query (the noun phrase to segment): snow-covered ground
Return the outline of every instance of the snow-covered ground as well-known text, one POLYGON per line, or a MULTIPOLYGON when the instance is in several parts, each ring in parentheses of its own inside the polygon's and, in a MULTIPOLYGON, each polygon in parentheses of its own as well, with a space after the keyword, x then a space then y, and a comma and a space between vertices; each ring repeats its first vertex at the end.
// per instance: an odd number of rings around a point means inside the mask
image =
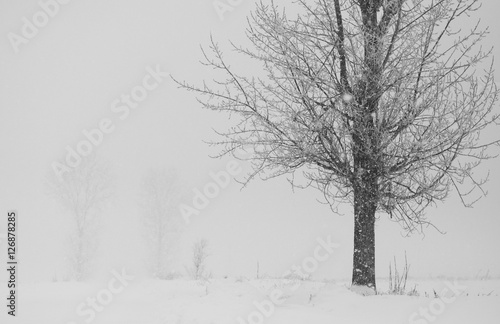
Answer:
MULTIPOLYGON (((416 285, 419 296, 399 296, 383 294, 365 297, 350 291, 346 282, 293 281, 282 279, 213 279, 207 282, 183 280, 164 281, 134 278, 116 273, 102 282, 86 283, 63 282, 27 284, 20 287, 18 299, 18 316, 14 319, 6 314, 5 305, 0 318, 0 323, 47 324, 77 324, 90 323, 101 324, 221 324, 264 323, 294 324, 298 323, 327 324, 337 323, 341 324, 358 323, 376 324, 429 323, 466 323, 495 324, 500 322, 500 280, 414 280, 406 286, 411 289, 416 285)), ((387 291, 388 282, 379 279, 379 292, 387 291)))

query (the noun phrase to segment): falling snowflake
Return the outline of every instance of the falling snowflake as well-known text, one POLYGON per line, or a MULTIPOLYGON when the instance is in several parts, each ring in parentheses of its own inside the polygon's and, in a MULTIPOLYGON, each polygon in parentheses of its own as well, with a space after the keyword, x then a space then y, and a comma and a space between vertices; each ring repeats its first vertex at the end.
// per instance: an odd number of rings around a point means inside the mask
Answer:
POLYGON ((352 101, 353 97, 352 95, 345 93, 347 94, 343 94, 342 98, 344 102, 348 103, 352 101))

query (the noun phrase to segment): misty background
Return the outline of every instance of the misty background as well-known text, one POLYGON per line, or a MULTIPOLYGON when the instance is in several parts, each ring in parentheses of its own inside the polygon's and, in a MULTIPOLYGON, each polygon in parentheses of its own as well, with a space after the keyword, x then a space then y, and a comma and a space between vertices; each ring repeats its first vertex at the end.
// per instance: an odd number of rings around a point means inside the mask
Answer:
MULTIPOLYGON (((7 35, 11 32, 20 34, 23 17, 31 18, 40 8, 37 1, 0 1, 0 147, 2 151, 0 166, 0 233, 6 233, 6 210, 16 209, 19 213, 18 236, 21 281, 47 281, 59 276, 65 266, 66 248, 71 223, 66 212, 47 192, 45 182, 54 161, 64 162, 67 146, 75 148, 78 142, 85 139, 82 131, 97 128, 102 118, 109 118, 115 127, 94 150, 99 160, 110 166, 114 180, 112 198, 100 214, 100 222, 95 238, 99 247, 96 254, 93 275, 107 274, 111 268, 126 267, 133 273, 147 275, 148 249, 142 230, 144 213, 140 206, 142 181, 151 169, 175 170, 183 190, 181 201, 191 206, 195 188, 202 190, 211 181, 209 173, 223 171, 231 158, 211 159, 219 151, 202 142, 218 138, 212 129, 224 129, 232 124, 226 116, 202 109, 193 94, 180 90, 170 78, 166 78, 124 119, 110 109, 112 102, 141 83, 148 67, 157 67, 176 78, 200 84, 203 80, 212 81, 211 71, 198 64, 201 57, 200 44, 207 46, 211 35, 220 43, 230 61, 239 62, 230 50, 229 39, 238 44, 245 43, 246 17, 253 8, 254 1, 245 0, 220 16, 211 0, 177 1, 146 0, 84 1, 74 0, 60 7, 60 11, 26 44, 19 45, 19 53, 15 52, 7 35)), ((177 243, 173 252, 175 269, 182 274, 189 263, 193 243, 200 238, 208 239, 210 255, 207 264, 214 277, 233 276, 255 276, 258 262, 260 274, 279 276, 310 253, 319 237, 331 236, 341 247, 314 273, 314 278, 349 278, 352 270, 353 223, 351 207, 342 205, 338 216, 327 206, 316 202, 322 195, 313 189, 292 191, 285 177, 267 181, 256 180, 244 189, 234 180, 197 216, 192 216, 189 224, 181 223, 177 243)), ((452 193, 446 202, 426 210, 428 217, 445 235, 431 228, 407 238, 398 225, 382 214, 376 226, 377 276, 387 276, 389 263, 395 255, 400 260, 406 251, 411 268, 410 275, 419 277, 450 276, 476 277, 485 275, 500 276, 499 202, 500 192, 500 170, 498 160, 489 160, 478 169, 484 174, 490 173, 490 180, 485 186, 489 195, 477 202, 473 209, 463 207, 457 195, 452 193)), ((500 3, 485 0, 476 18, 481 17, 483 26, 490 26, 491 36, 483 42, 485 46, 495 46, 493 55, 500 58, 500 28, 497 23, 500 3)), ((6 245, 4 239, 1 243, 1 263, 6 259, 6 245)), ((242 180, 249 166, 238 161, 244 171, 236 178, 242 180)))

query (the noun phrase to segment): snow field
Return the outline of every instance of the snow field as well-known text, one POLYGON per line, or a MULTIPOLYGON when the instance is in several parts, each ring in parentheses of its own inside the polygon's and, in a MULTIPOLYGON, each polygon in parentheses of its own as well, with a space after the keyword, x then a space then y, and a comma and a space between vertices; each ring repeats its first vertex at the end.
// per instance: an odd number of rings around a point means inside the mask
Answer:
MULTIPOLYGON (((102 291, 109 290, 109 281, 86 283, 67 282, 63 283, 41 283, 22 285, 19 295, 19 316, 13 319, 2 312, 0 323, 44 324, 241 324, 251 323, 286 324, 312 323, 317 324, 337 323, 341 324, 358 323, 376 324, 473 323, 497 323, 500 318, 500 280, 415 280, 420 296, 398 296, 383 294, 367 297, 359 295, 349 290, 347 282, 321 282, 279 279, 238 280, 232 279, 216 279, 206 282, 183 280, 162 281, 136 278, 118 292, 119 284, 115 283, 116 292, 109 301, 109 294, 102 291), (95 298, 99 307, 94 317, 90 316, 88 298, 95 298), (83 304, 87 305, 85 315, 76 310, 83 304), (104 303, 99 303, 99 295, 104 303), (440 296, 435 297, 434 291, 440 296)), ((383 292, 388 283, 380 279, 379 291, 383 292)))

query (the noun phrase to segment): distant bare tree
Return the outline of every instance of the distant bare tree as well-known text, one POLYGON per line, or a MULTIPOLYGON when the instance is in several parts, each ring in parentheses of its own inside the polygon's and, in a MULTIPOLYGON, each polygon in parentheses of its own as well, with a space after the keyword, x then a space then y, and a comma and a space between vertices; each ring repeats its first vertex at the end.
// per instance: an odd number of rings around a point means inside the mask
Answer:
POLYGON ((375 290, 375 223, 378 212, 385 212, 410 232, 431 224, 425 217, 424 211, 426 207, 446 198, 453 188, 467 207, 482 193, 484 180, 472 173, 480 162, 495 156, 489 149, 498 144, 498 137, 491 139, 480 136, 481 132, 499 124, 499 114, 494 110, 498 95, 491 63, 485 61, 492 53, 478 45, 488 34, 475 23, 466 28, 456 22, 469 16, 479 7, 479 0, 299 0, 286 5, 298 4, 301 13, 292 17, 272 2, 260 2, 250 18, 247 32, 249 47, 233 45, 234 51, 263 67, 262 71, 240 72, 223 57, 222 49, 213 41, 203 63, 217 76, 215 83, 198 86, 178 81, 179 85, 200 95, 199 101, 208 109, 226 112, 235 119, 234 126, 220 133, 221 156, 228 153, 241 160, 240 149, 254 153, 250 156, 254 172, 250 174, 248 180, 258 175, 265 179, 289 174, 291 183, 303 187, 312 186, 320 190, 333 210, 341 201, 353 206, 354 222, 354 242, 352 284, 375 290), (487 67, 479 73, 475 69, 485 62, 487 67))
POLYGON ((109 200, 112 194, 111 187, 112 181, 109 168, 99 163, 94 154, 82 160, 79 166, 64 174, 62 178, 57 177, 53 172, 49 173, 46 183, 49 193, 57 199, 66 211, 68 211, 72 219, 74 226, 73 231, 69 239, 71 246, 70 256, 71 270, 70 277, 79 281, 85 278, 87 274, 92 255, 95 251, 97 244, 97 237, 95 227, 98 215, 101 210, 109 200))
POLYGON ((206 266, 206 261, 209 255, 208 250, 208 241, 205 239, 200 239, 193 244, 192 251, 192 267, 188 268, 188 272, 193 279, 197 280, 202 279, 206 279, 210 277, 210 275, 207 271, 206 266))
POLYGON ((174 256, 181 227, 181 220, 178 207, 182 193, 182 188, 175 170, 155 169, 151 169, 144 177, 142 185, 142 203, 146 238, 151 249, 152 257, 153 276, 162 279, 168 279, 172 274, 173 268, 174 256))

